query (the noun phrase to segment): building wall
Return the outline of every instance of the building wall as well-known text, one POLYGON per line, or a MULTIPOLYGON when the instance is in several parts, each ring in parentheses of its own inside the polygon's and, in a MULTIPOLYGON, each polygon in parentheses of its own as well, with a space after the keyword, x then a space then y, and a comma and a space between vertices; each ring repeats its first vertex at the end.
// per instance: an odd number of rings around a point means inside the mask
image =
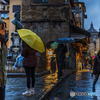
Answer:
POLYGON ((82 6, 81 17, 81 28, 84 28, 84 13, 85 13, 83 9, 83 4, 82 6))
MULTIPOLYGON (((34 4, 30 6, 30 2, 31 4, 32 0, 31 1, 27 3, 26 4, 27 0, 24 0, 22 3, 22 23, 25 29, 29 29, 35 32, 42 40, 45 46, 45 48, 47 48, 47 44, 52 41, 55 41, 59 38, 65 37, 69 37, 69 26, 68 22, 69 20, 69 7, 68 5, 62 6, 58 6, 44 5, 40 6, 38 5, 34 5, 34 4), (67 13, 66 11, 67 9, 67 13)), ((47 69, 47 61, 46 52, 45 52, 41 54, 40 55, 38 59, 39 61, 38 60, 38 65, 37 69, 41 69, 42 71, 47 69)))
POLYGON ((12 23, 12 21, 14 18, 13 5, 22 5, 22 0, 10 0, 10 2, 9 9, 10 7, 9 12, 10 10, 9 15, 9 27, 10 25, 9 30, 9 48, 12 44, 12 42, 10 38, 11 38, 11 33, 15 31, 15 27, 12 23))
POLYGON ((90 56, 95 56, 98 52, 100 49, 100 39, 98 38, 97 37, 95 41, 96 43, 96 44, 93 42, 92 41, 89 45, 89 50, 90 56))
POLYGON ((65 0, 49 0, 49 3, 52 4, 63 4, 65 0))
POLYGON ((96 55, 100 49, 100 39, 98 37, 96 40, 96 55))
POLYGON ((88 52, 90 53, 90 56, 94 56, 95 54, 95 47, 94 43, 90 43, 89 46, 88 52))
POLYGON ((7 10, 7 8, 9 5, 8 4, 4 4, 0 3, 0 10, 3 10, 2 7, 3 4, 5 6, 5 10, 7 10))
MULTIPOLYGON (((78 22, 78 26, 82 28, 84 28, 84 13, 85 13, 83 8, 83 4, 81 3, 77 4, 79 5, 79 9, 73 10, 74 14, 78 22), (77 17, 76 14, 79 14, 77 17), (80 8, 81 6, 81 10, 80 8), (79 19, 77 19, 77 18, 78 18, 79 19), (81 19, 80 20, 80 18, 81 18, 81 19)), ((75 5, 76 7, 76 4, 75 5)))
POLYGON ((91 43, 89 45, 90 55, 93 56, 97 54, 100 48, 99 44, 100 46, 100 41, 98 36, 98 32, 91 32, 91 43), (96 41, 96 45, 95 43, 96 41))
POLYGON ((68 17, 69 11, 68 5, 64 6, 41 6, 37 5, 39 6, 35 6, 33 5, 30 9, 28 6, 24 6, 23 4, 22 11, 22 20, 47 20, 45 19, 54 20, 63 20, 65 18, 67 21, 69 19, 69 15, 68 17), (65 11, 66 10, 64 9, 68 10, 67 12, 65 11), (65 7, 65 9, 63 8, 65 7))
POLYGON ((40 36, 43 41, 45 45, 50 41, 56 41, 59 39, 57 38, 68 37, 69 35, 69 28, 68 23, 64 22, 35 22, 31 23, 23 23, 25 29, 29 29, 33 31, 39 36, 40 36))
MULTIPOLYGON (((52 5, 53 3, 53 5, 60 4, 64 4, 65 2, 65 0, 48 0, 48 3, 52 5)), ((32 4, 34 4, 33 1, 34 0, 27 0, 32 4)), ((39 4, 44 4, 42 3, 36 3, 39 4)))

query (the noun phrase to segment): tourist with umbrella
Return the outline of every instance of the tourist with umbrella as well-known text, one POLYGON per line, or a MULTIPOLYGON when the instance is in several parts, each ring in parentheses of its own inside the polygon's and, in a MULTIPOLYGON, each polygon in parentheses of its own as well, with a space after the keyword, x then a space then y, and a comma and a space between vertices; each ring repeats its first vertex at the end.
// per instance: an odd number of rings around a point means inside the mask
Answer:
POLYGON ((58 67, 58 78, 61 78, 62 76, 62 70, 64 65, 65 55, 66 51, 67 53, 67 47, 62 44, 58 44, 58 47, 56 48, 54 52, 56 55, 56 59, 58 67))
POLYGON ((58 78, 61 78, 62 76, 62 70, 64 66, 65 61, 64 63, 65 58, 65 54, 67 51, 67 46, 63 44, 75 42, 75 40, 71 37, 68 38, 60 38, 57 40, 58 46, 55 50, 54 52, 56 55, 56 59, 58 67, 58 78))
POLYGON ((42 53, 45 51, 44 45, 42 41, 39 36, 35 33, 27 29, 21 29, 17 30, 21 39, 22 39, 22 50, 21 54, 24 58, 24 60, 23 65, 26 73, 27 79, 27 88, 26 93, 25 91, 22 95, 26 96, 30 96, 35 94, 34 86, 35 84, 35 69, 37 65, 37 61, 36 52, 38 51, 42 53), (31 82, 30 77, 32 80, 32 84, 31 86, 31 82))

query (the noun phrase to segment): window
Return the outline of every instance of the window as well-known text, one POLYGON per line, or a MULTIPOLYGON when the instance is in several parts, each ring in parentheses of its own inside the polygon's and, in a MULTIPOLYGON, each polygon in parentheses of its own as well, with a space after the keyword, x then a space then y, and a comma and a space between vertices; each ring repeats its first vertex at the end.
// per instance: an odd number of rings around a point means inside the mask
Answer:
POLYGON ((33 3, 40 3, 42 1, 40 0, 33 0, 33 3))
POLYGON ((4 5, 3 5, 0 7, 4 8, 4 5))
POLYGON ((79 8, 81 11, 82 7, 82 6, 83 5, 79 4, 79 8))
POLYGON ((75 10, 79 10, 79 5, 76 5, 75 8, 75 10))
POLYGON ((1 6, 2 10, 5 10, 5 6, 3 5, 1 6))
POLYGON ((3 9, 4 11, 5 9, 5 5, 3 9))
POLYGON ((44 3, 47 3, 49 1, 47 0, 33 0, 33 3, 42 3, 40 2, 44 3))
POLYGON ((6 13, 1 13, 1 18, 7 18, 8 16, 8 14, 6 13))
POLYGON ((7 10, 9 10, 9 6, 7 6, 7 10))
POLYGON ((13 12, 19 11, 20 13, 20 5, 13 5, 13 12))
POLYGON ((48 0, 42 0, 42 2, 48 2, 48 0))

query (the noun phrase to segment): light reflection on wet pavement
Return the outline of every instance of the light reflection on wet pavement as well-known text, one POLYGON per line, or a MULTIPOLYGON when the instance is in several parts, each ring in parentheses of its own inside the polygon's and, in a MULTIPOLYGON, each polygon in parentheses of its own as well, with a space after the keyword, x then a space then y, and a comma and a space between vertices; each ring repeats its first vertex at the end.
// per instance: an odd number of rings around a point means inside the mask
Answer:
MULTIPOLYGON (((30 97, 28 97, 22 96, 22 93, 26 91, 26 78, 7 78, 6 91, 6 96, 5 100, 39 100, 39 98, 45 94, 47 92, 59 81, 57 77, 57 73, 53 73, 55 74, 50 74, 40 77, 36 77, 35 88, 36 94, 30 97)), ((64 74, 70 73, 72 71, 68 69, 64 70, 65 73, 64 74)))
MULTIPOLYGON (((53 94, 49 100, 100 100, 100 77, 99 80, 97 81, 96 88, 96 92, 95 90, 94 95, 92 91, 93 78, 91 72, 92 74, 92 71, 88 69, 84 69, 81 71, 77 71, 75 74, 75 72, 70 75, 70 76, 65 79, 65 80, 61 85, 56 91, 54 94, 53 92, 53 94), (78 93, 83 93, 81 92, 86 93, 90 93, 88 94, 92 96, 86 96, 86 95, 85 93, 85 96, 77 96, 71 97, 70 94, 71 96, 70 92, 73 91, 78 93), (98 93, 98 97, 97 95, 98 93)), ((83 94, 79 94, 81 95, 83 94)))

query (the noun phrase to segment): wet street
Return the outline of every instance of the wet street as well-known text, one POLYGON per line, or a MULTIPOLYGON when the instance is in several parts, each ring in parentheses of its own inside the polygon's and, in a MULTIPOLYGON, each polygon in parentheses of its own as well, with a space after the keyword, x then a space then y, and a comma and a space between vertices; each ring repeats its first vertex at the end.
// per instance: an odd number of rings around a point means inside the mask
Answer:
POLYGON ((82 71, 78 71, 73 73, 64 80, 64 81, 55 92, 54 94, 53 92, 53 94, 49 100, 100 100, 100 77, 99 80, 98 79, 97 83, 95 87, 97 88, 95 88, 96 90, 93 94, 92 90, 93 78, 91 73, 93 72, 88 69, 83 69, 82 71))

